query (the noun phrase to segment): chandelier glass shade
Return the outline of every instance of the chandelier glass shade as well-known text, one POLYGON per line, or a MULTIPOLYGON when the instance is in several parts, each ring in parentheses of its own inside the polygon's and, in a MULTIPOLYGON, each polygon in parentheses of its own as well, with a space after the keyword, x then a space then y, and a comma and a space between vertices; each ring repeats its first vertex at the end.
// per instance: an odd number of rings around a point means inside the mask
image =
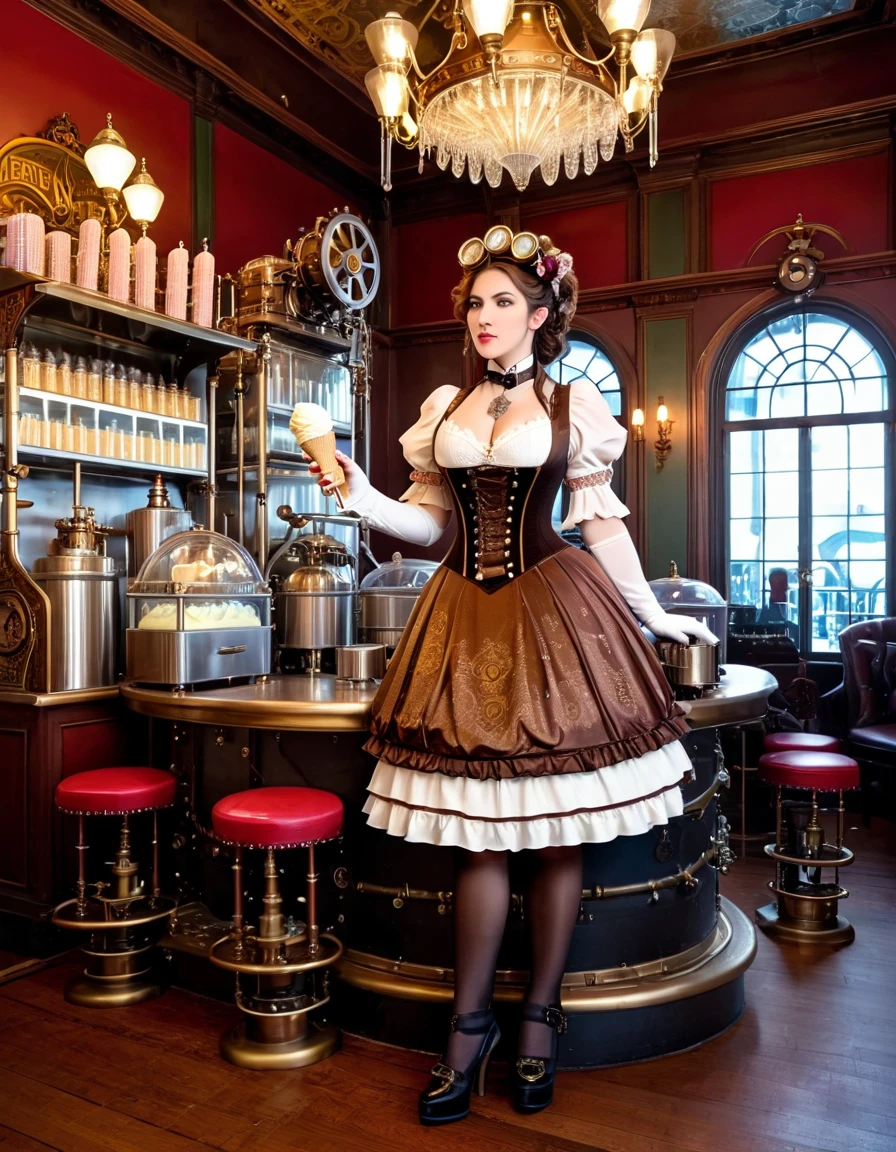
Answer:
POLYGON ((599 8, 612 48, 603 59, 578 52, 568 38, 559 10, 550 0, 455 0, 453 40, 446 58, 426 75, 419 68, 414 54, 418 31, 394 12, 368 26, 365 34, 377 65, 364 78, 382 128, 382 187, 391 188, 391 141, 419 149, 421 172, 425 156, 433 156, 441 169, 498 187, 506 169, 518 190, 525 190, 534 171, 540 168, 544 183, 554 184, 562 166, 568 178, 593 172, 600 158, 610 160, 619 134, 628 152, 636 135, 650 124, 650 166, 657 161, 657 103, 675 46, 675 36, 661 29, 641 31, 651 0, 601 0, 599 8), (607 65, 614 62, 616 76, 607 65))

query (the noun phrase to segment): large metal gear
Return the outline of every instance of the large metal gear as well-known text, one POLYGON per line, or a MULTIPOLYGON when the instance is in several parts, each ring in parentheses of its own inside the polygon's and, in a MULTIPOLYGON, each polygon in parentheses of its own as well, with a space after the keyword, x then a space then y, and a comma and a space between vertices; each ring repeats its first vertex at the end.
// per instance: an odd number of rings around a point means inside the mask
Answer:
POLYGON ((319 217, 313 231, 302 236, 296 246, 295 255, 301 280, 305 287, 313 291, 323 289, 342 307, 354 311, 363 310, 373 301, 379 286, 381 269, 379 254, 370 230, 360 218, 349 212, 342 212, 329 217, 319 217))

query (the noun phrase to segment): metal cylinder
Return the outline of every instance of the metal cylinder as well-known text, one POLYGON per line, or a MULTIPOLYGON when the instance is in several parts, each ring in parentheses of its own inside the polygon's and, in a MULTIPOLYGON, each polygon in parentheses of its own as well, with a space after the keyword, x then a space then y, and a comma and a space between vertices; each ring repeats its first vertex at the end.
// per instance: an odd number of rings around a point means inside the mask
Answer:
POLYGON ((110 557, 93 555, 40 557, 35 561, 32 577, 50 599, 50 648, 52 656, 51 691, 70 691, 110 686, 116 683, 117 619, 117 585, 114 561, 110 557))
POLYGON ((386 656, 385 647, 381 644, 353 644, 338 649, 336 655, 337 677, 341 679, 360 681, 384 678, 386 667, 386 656))

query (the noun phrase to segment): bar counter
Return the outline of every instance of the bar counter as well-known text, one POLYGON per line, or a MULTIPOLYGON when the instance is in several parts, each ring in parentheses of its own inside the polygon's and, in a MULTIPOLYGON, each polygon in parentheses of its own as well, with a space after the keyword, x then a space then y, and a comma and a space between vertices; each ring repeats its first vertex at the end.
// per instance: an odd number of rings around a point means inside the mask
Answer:
MULTIPOLYGON (((370 828, 361 810, 374 761, 363 750, 375 685, 354 686, 329 676, 272 676, 253 685, 192 692, 121 687, 125 704, 150 720, 152 762, 175 770, 181 780, 186 812, 168 864, 177 877, 182 907, 163 941, 175 980, 208 991, 206 948, 230 929, 230 870, 227 850, 208 839, 211 809, 217 800, 242 788, 291 784, 324 788, 339 794, 346 808, 343 842, 320 849, 321 926, 338 933, 346 948, 337 970, 332 1006, 343 1029, 404 1047, 433 1050, 447 1029, 453 982, 453 852, 431 845, 411 843, 370 828)), ((725 1030, 741 1016, 744 1004, 743 976, 755 956, 755 932, 748 918, 720 894, 718 876, 730 863, 727 823, 718 811, 718 793, 728 784, 717 729, 762 718, 776 681, 766 671, 729 664, 719 688, 683 705, 692 731, 683 739, 694 767, 693 781, 683 786, 684 815, 641 835, 586 846, 582 911, 574 934, 561 996, 571 1021, 560 1047, 561 1067, 596 1067, 655 1057, 699 1044, 725 1030)), ((530 853, 518 853, 511 860, 512 903, 498 966, 494 998, 504 1034, 515 1035, 513 1012, 527 981, 528 951, 524 904, 530 853)), ((300 865, 282 861, 285 907, 299 896, 300 865)), ((249 919, 261 911, 249 895, 249 919)), ((259 889, 258 877, 245 885, 249 894, 259 889)))
MULTIPOLYGON (((273 675, 250 685, 202 691, 169 691, 124 684, 120 690, 129 708, 148 717, 184 723, 245 726, 258 729, 297 731, 364 731, 368 728, 370 708, 377 690, 377 684, 353 684, 326 674, 310 675, 273 675)), ((700 699, 682 702, 692 729, 730 725, 757 719, 764 714, 767 700, 777 684, 771 674, 761 669, 738 665, 727 665, 721 686, 706 692, 700 699)))

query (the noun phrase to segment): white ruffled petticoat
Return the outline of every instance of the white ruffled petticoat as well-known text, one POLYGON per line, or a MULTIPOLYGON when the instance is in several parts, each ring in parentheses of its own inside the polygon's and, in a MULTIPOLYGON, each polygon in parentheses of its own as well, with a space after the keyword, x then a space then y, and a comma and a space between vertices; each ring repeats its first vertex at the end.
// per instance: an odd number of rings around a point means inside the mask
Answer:
POLYGON ((372 826, 409 841, 460 847, 471 851, 540 849, 545 847, 609 841, 620 835, 639 835, 682 814, 683 802, 679 785, 691 772, 691 762, 681 742, 673 742, 638 758, 625 760, 596 771, 495 780, 480 780, 401 768, 380 760, 374 772, 364 810, 372 826))

